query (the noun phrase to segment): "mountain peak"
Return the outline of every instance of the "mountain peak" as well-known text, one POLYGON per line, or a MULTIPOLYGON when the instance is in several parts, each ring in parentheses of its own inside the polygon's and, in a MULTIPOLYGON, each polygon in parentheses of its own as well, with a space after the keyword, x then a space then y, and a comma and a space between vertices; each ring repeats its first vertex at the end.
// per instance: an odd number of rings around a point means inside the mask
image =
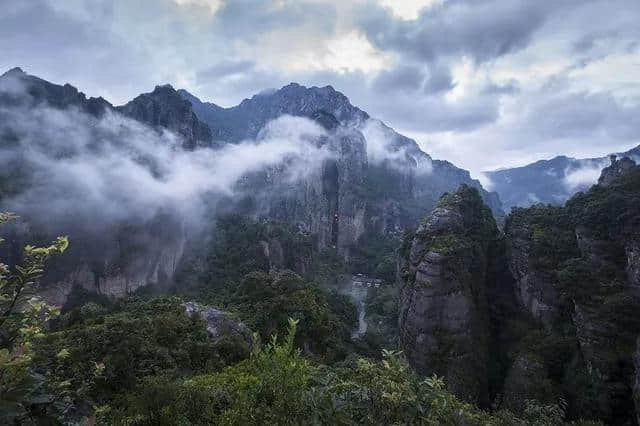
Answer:
POLYGON ((160 92, 176 92, 176 91, 172 85, 167 83, 168 84, 164 84, 155 86, 154 91, 151 93, 160 92))
POLYGON ((633 160, 626 156, 620 159, 618 159, 616 154, 610 154, 610 165, 602 170, 601 174, 598 180, 598 184, 602 186, 608 186, 617 178, 626 174, 635 169, 636 164, 633 160))
POLYGON ((10 69, 0 76, 0 78, 10 76, 26 76, 27 74, 19 67, 15 67, 11 69, 10 69))
POLYGON ((126 104, 117 108, 122 114, 153 127, 164 127, 184 137, 184 147, 190 149, 203 146, 208 147, 214 145, 211 131, 206 123, 200 121, 193 109, 193 102, 185 97, 185 93, 178 92, 169 84, 156 86, 152 92, 141 94, 126 104))

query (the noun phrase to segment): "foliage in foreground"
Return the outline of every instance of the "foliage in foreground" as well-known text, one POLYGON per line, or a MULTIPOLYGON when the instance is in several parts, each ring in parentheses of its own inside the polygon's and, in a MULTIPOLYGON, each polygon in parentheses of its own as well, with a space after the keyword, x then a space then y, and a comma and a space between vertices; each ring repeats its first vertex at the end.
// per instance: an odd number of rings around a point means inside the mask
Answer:
MULTIPOLYGON (((44 324, 56 314, 56 310, 36 297, 38 279, 42 276, 46 261, 53 255, 63 253, 69 244, 67 238, 60 237, 48 247, 25 246, 22 263, 11 268, 0 262, 0 424, 30 424, 33 420, 33 412, 45 406, 61 414, 72 408, 70 402, 65 400, 62 392, 46 392, 44 377, 36 371, 33 364, 34 346, 44 335, 44 324)), ((8 213, 0 213, 0 225, 17 217, 8 213)))
POLYGON ((215 371, 249 356, 249 349, 245 343, 232 336, 227 336, 214 342, 209 337, 202 320, 189 318, 181 305, 182 301, 175 297, 160 297, 145 301, 135 297, 118 302, 110 311, 92 302, 63 316, 56 327, 48 333, 39 346, 37 361, 59 380, 68 380, 78 396, 100 404, 108 401, 116 394, 128 391, 140 384, 144 378, 159 375, 182 375, 215 371), (96 364, 102 366, 99 377, 93 377, 96 364), (54 355, 64 349, 67 354, 63 359, 54 355))
POLYGON ((399 352, 385 352, 383 360, 375 362, 362 358, 355 358, 335 367, 312 365, 294 346, 297 321, 290 320, 287 334, 281 344, 274 338, 262 349, 257 347, 250 358, 217 373, 176 380, 157 378, 146 382, 131 394, 111 406, 105 406, 100 409, 100 419, 106 424, 135 425, 255 425, 264 424, 295 425, 334 424, 338 425, 375 424, 466 425, 537 425, 542 426, 563 424, 564 404, 541 405, 528 401, 523 417, 519 418, 506 411, 490 414, 459 400, 445 390, 443 381, 436 376, 423 380, 413 374, 399 352))

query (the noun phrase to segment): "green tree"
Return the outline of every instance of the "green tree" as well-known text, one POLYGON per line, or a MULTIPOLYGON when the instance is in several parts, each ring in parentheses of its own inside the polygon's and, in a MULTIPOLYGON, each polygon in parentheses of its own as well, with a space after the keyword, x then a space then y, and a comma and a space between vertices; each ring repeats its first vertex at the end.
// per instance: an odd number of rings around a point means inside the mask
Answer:
MULTIPOLYGON (((45 381, 43 376, 35 372, 32 363, 34 353, 33 348, 35 342, 43 336, 45 323, 57 314, 57 309, 47 304, 36 296, 38 281, 43 274, 46 261, 53 255, 63 253, 68 245, 68 239, 60 236, 53 244, 47 247, 25 246, 22 264, 10 269, 6 264, 0 262, 0 424, 27 424, 35 421, 32 410, 38 405, 52 403, 54 398, 45 391, 45 381)), ((9 213, 0 213, 0 225, 17 217, 9 213)), ((66 353, 62 352, 58 355, 64 357, 66 353)))

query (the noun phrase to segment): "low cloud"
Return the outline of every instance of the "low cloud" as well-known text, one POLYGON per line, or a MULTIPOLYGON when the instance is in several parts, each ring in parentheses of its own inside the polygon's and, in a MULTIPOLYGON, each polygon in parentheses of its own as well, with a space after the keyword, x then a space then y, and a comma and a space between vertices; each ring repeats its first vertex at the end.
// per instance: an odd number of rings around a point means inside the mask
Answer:
POLYGON ((487 174, 488 173, 480 172, 472 176, 475 178, 480 182, 483 188, 487 191, 492 191, 494 187, 494 184, 492 180, 487 174))
POLYGON ((68 223, 93 227, 123 222, 145 223, 161 212, 172 212, 195 224, 215 198, 234 196, 237 184, 245 175, 271 167, 283 166, 279 170, 285 180, 297 180, 319 168, 333 154, 317 141, 326 134, 322 127, 306 118, 283 116, 267 124, 256 139, 228 145, 218 150, 203 148, 192 151, 182 150, 182 140, 172 132, 156 130, 116 113, 108 112, 100 119, 75 110, 60 110, 42 106, 34 108, 0 108, 0 134, 11 135, 15 143, 5 144, 0 150, 0 164, 9 182, 20 182, 21 187, 15 188, 16 195, 2 200, 4 209, 13 210, 42 225, 50 224, 58 229, 68 223))
POLYGON ((603 168, 607 166, 607 161, 603 160, 604 161, 598 161, 592 162, 582 167, 576 168, 567 168, 564 173, 565 175, 563 182, 570 193, 587 189, 591 186, 596 183, 601 173, 603 168))
POLYGON ((429 174, 432 170, 432 164, 430 159, 424 155, 417 155, 417 153, 409 152, 409 147, 398 140, 401 137, 391 129, 378 120, 370 119, 364 123, 360 129, 366 139, 367 147, 367 156, 369 163, 376 164, 385 164, 402 170, 407 168, 407 161, 411 161, 415 162, 417 174, 429 174))

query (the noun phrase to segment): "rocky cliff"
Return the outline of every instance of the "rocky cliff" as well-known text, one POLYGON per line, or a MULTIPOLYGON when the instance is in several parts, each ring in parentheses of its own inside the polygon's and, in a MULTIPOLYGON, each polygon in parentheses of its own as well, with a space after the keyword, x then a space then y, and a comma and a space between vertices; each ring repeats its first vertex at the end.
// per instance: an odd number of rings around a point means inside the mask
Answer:
MULTIPOLYGON (((165 172, 146 155, 144 146, 126 148, 129 135, 124 133, 120 142, 111 140, 118 131, 111 128, 105 137, 105 126, 125 127, 136 121, 144 131, 156 132, 170 142, 175 140, 187 150, 223 148, 225 144, 236 144, 245 139, 259 140, 266 124, 284 115, 305 117, 324 127, 325 134, 312 143, 329 154, 319 167, 294 173, 299 164, 291 161, 243 176, 233 189, 239 196, 209 202, 210 209, 222 212, 240 212, 259 220, 273 220, 293 224, 313 239, 316 251, 334 248, 347 261, 361 248, 363 240, 384 237, 398 238, 405 227, 411 226, 436 203, 441 194, 464 184, 477 188, 497 216, 502 213, 497 195, 487 193, 467 172, 445 161, 434 160, 420 149, 416 142, 397 133, 350 103, 347 97, 329 86, 308 88, 295 84, 254 96, 229 109, 201 101, 184 91, 177 91, 167 85, 156 87, 152 92, 142 94, 123 106, 114 107, 102 98, 88 98, 70 85, 58 86, 15 69, 0 77, 0 138, 14 147, 19 161, 9 161, 0 173, 0 200, 13 200, 26 188, 37 186, 38 179, 45 179, 31 161, 25 161, 33 143, 37 143, 50 161, 73 158, 79 151, 70 141, 79 138, 90 139, 87 149, 94 156, 103 149, 105 161, 119 162, 108 149, 111 143, 128 149, 130 160, 149 169, 155 180, 165 172), (24 130, 12 124, 36 122, 44 111, 70 123, 60 134, 42 133, 25 137, 24 130)), ((109 294, 123 294, 146 283, 159 283, 166 280, 157 277, 171 277, 188 241, 179 217, 166 218, 166 210, 158 218, 152 210, 137 213, 134 219, 114 223, 96 233, 100 220, 76 217, 74 208, 64 220, 40 219, 36 198, 27 206, 9 202, 4 205, 23 207, 19 212, 31 225, 30 232, 44 241, 48 235, 69 234, 76 249, 68 252, 75 269, 56 276, 56 284, 77 284, 109 294), (140 241, 149 241, 150 247, 141 249, 140 241)), ((274 240, 262 245, 275 265, 279 264, 278 245, 274 240)), ((56 203, 64 212, 65 188, 61 187, 56 203)), ((309 266, 306 252, 298 270, 301 274, 309 266)), ((96 214, 113 210, 113 206, 96 207, 96 214)), ((111 199, 119 197, 117 188, 108 188, 111 199)), ((79 173, 76 184, 85 178, 79 173)), ((63 295, 67 289, 54 292, 63 295)))
POLYGON ((489 310, 487 297, 488 281, 492 275, 490 271, 490 257, 498 236, 498 229, 489 209, 484 205, 477 190, 463 185, 458 191, 443 196, 434 210, 420 225, 400 262, 401 292, 400 302, 399 335, 401 346, 411 364, 423 373, 435 373, 444 377, 450 389, 466 399, 484 404, 488 403, 489 310))
POLYGON ((248 176, 239 183, 238 189, 244 196, 241 201, 246 206, 248 199, 253 207, 249 212, 259 217, 287 223, 298 224, 304 232, 314 235, 317 249, 336 248, 343 256, 348 256, 349 248, 355 245, 364 231, 366 202, 363 196, 367 167, 366 142, 362 134, 355 129, 341 125, 334 116, 322 111, 317 111, 310 118, 323 127, 326 133, 313 142, 322 149, 328 154, 318 167, 306 170, 295 179, 291 178, 290 169, 286 166, 271 167, 248 176))
POLYGON ((612 165, 604 170, 598 184, 587 192, 576 195, 563 208, 538 206, 525 209, 515 209, 507 218, 505 231, 510 249, 509 263, 515 279, 515 291, 522 307, 544 327, 546 337, 528 337, 524 353, 531 354, 533 346, 551 345, 562 362, 546 363, 548 381, 557 392, 564 392, 573 410, 603 419, 613 424, 623 424, 633 416, 633 404, 630 397, 634 380, 633 354, 640 329, 640 320, 637 315, 640 304, 637 289, 637 237, 640 232, 640 169, 628 159, 619 164, 614 158, 612 165))
POLYGON ((625 156, 618 160, 616 155, 611 155, 610 158, 611 162, 610 165, 604 168, 598 180, 598 185, 603 186, 608 186, 612 184, 617 178, 624 175, 628 173, 633 169, 636 164, 629 156, 625 156))
MULTIPOLYGON (((74 285, 102 294, 122 296, 148 284, 166 285, 173 276, 184 251, 187 238, 182 219, 170 210, 146 212, 142 215, 118 214, 109 201, 100 200, 103 204, 96 206, 90 191, 86 200, 68 199, 67 187, 60 187, 52 194, 44 183, 52 177, 44 174, 46 162, 68 160, 80 152, 79 139, 86 140, 87 153, 104 148, 105 159, 113 152, 108 149, 115 133, 105 126, 110 123, 108 115, 118 116, 118 111, 102 98, 89 98, 70 85, 56 85, 14 68, 0 77, 0 210, 11 209, 20 215, 23 221, 2 230, 9 244, 2 247, 2 257, 12 263, 20 262, 20 248, 27 244, 46 244, 57 235, 68 235, 72 242, 67 256, 57 259, 48 267, 46 297, 52 303, 63 304, 74 285), (44 119, 59 125, 55 128, 31 125, 44 119), (74 204, 87 201, 85 206, 74 204)), ((176 114, 190 109, 190 105, 176 95, 177 107, 168 100, 154 99, 160 97, 170 98, 169 88, 159 88, 154 95, 144 96, 123 109, 134 117, 141 109, 135 105, 142 104, 149 107, 148 111, 157 115, 135 117, 145 122, 176 131, 188 130, 189 121, 176 114)), ((211 140, 204 124, 200 123, 195 127, 206 131, 185 134, 186 139, 193 142, 198 135, 211 140)), ((85 176, 81 174, 68 185, 82 185, 85 176)), ((118 196, 118 188, 112 188, 113 198, 118 196)), ((117 144, 126 144, 127 140, 117 140, 117 144)), ((146 161, 141 153, 138 161, 146 161)))
POLYGON ((541 206, 514 209, 506 219, 504 231, 505 252, 500 234, 477 193, 467 187, 445 196, 401 249, 398 266, 398 279, 401 290, 399 326, 399 339, 410 363, 421 372, 442 374, 452 390, 459 396, 486 404, 486 394, 499 405, 515 412, 523 412, 527 398, 546 403, 563 398, 568 404, 569 418, 599 418, 610 424, 635 424, 638 395, 638 357, 637 340, 640 335, 640 293, 637 286, 638 259, 637 254, 640 231, 640 168, 627 158, 604 170, 599 184, 569 200, 565 207, 541 206))
MULTIPOLYGON (((411 226, 427 211, 431 209, 444 192, 453 191, 462 183, 477 188, 485 201, 497 216, 502 216, 501 204, 497 194, 485 192, 479 182, 471 179, 468 171, 460 169, 446 161, 434 160, 419 148, 416 142, 396 132, 378 120, 371 119, 367 113, 352 105, 347 97, 330 86, 309 88, 293 83, 278 90, 267 91, 245 100, 235 107, 223 108, 211 103, 206 103, 184 90, 178 91, 183 98, 191 103, 200 120, 207 123, 215 136, 230 143, 256 138, 266 123, 284 114, 306 117, 323 124, 330 136, 323 141, 335 155, 335 161, 326 163, 319 175, 314 175, 297 185, 291 185, 283 191, 279 189, 267 193, 270 200, 266 215, 272 219, 302 221, 312 232, 319 232, 320 248, 336 246, 348 257, 348 246, 357 246, 359 237, 367 233, 399 234, 406 227, 411 226), (335 241, 326 237, 336 231, 335 241), (277 197, 279 193, 287 194, 283 198, 277 197)), ((271 185, 278 185, 278 174, 270 172, 271 185)), ((263 206, 262 200, 257 200, 256 205, 263 206)), ((255 193, 255 199, 265 194, 255 193)))
POLYGON ((165 128, 182 136, 183 140, 183 146, 187 149, 193 149, 197 147, 211 147, 215 144, 211 132, 207 125, 199 120, 192 107, 191 103, 185 100, 170 85, 158 86, 151 92, 140 95, 126 104, 117 108, 122 114, 157 129, 165 128))

